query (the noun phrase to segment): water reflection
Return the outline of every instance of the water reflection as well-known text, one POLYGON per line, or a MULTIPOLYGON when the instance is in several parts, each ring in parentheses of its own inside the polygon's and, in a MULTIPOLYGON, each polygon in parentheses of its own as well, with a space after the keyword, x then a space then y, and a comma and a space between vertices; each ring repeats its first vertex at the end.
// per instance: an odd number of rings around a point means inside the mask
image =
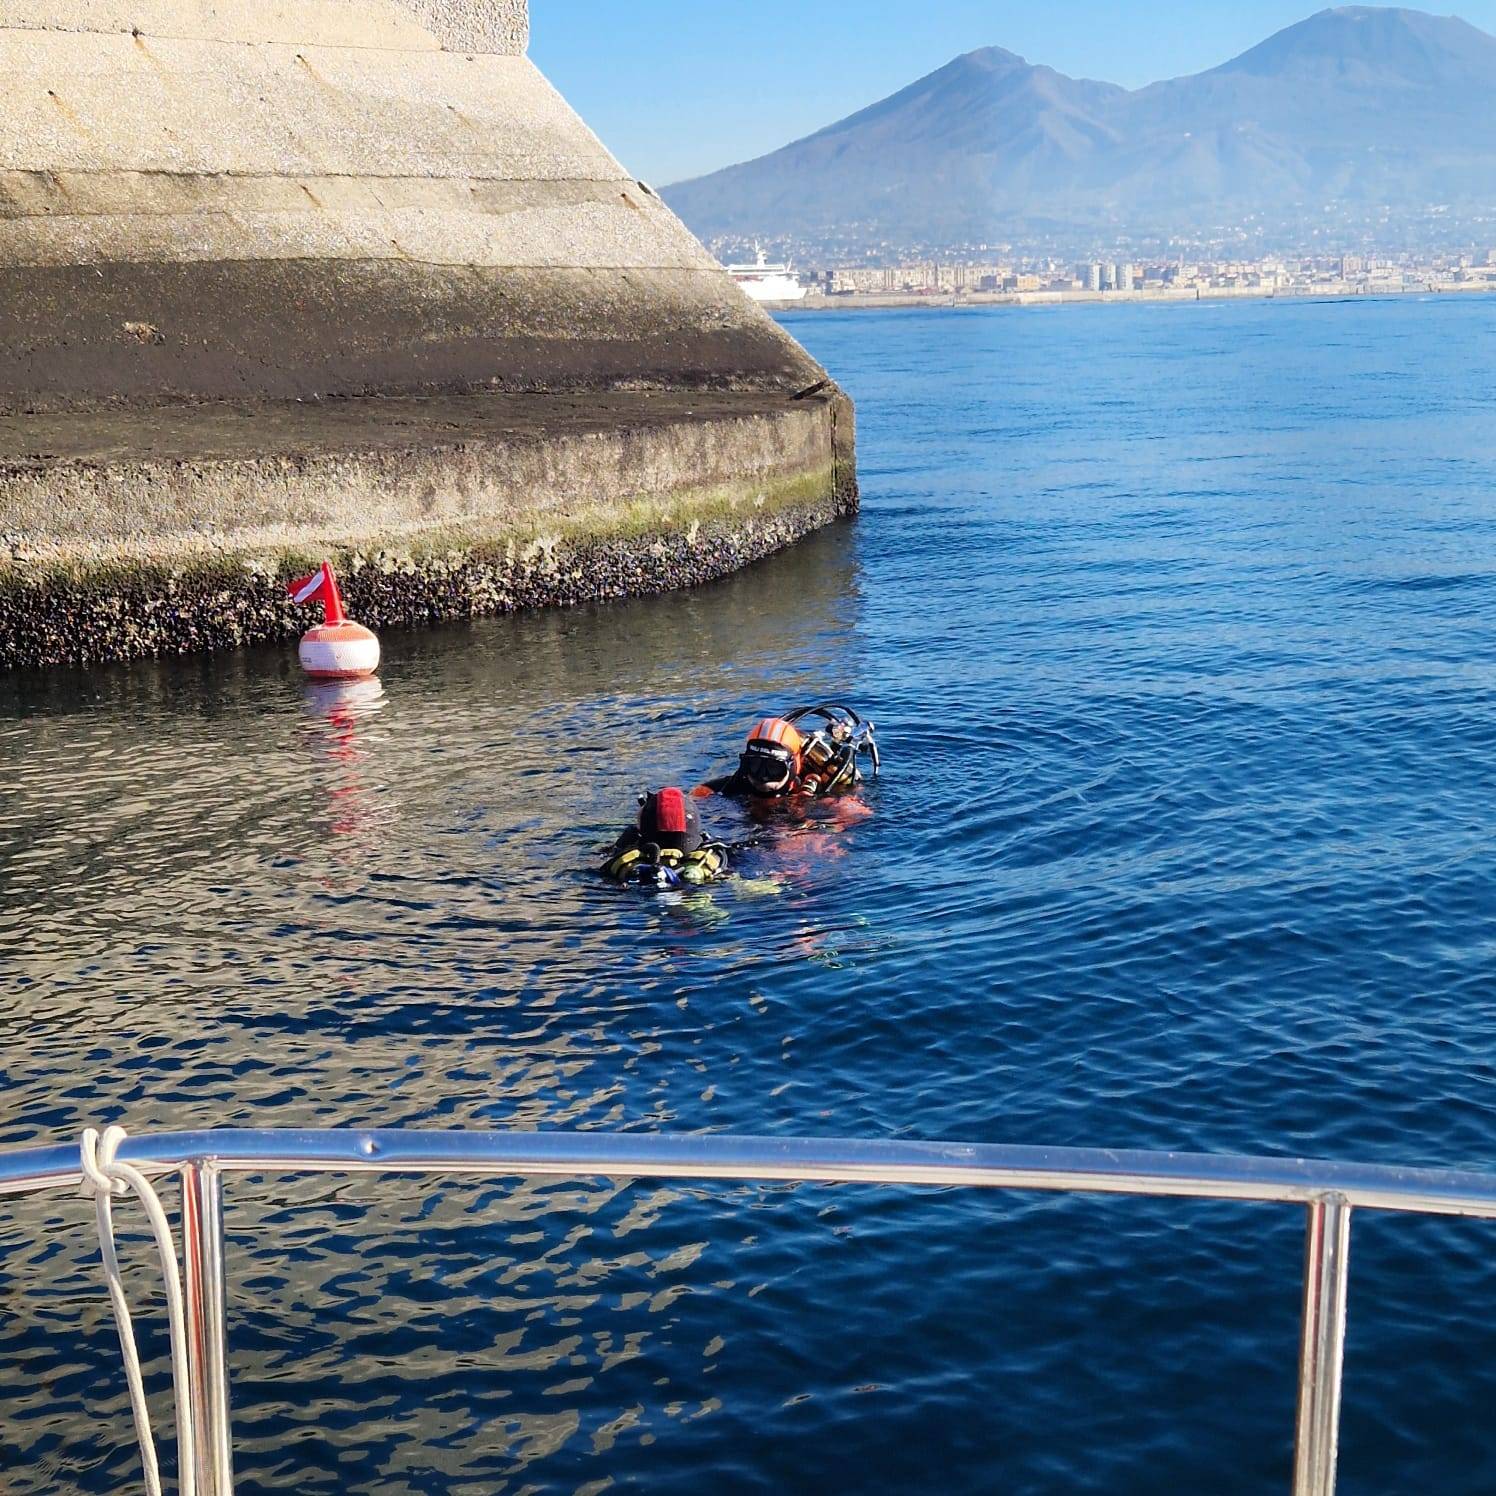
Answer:
POLYGON ((388 800, 368 790, 359 769, 371 761, 372 749, 361 739, 361 727, 389 703, 382 680, 375 678, 355 681, 307 683, 303 695, 305 710, 318 723, 312 739, 313 751, 325 757, 334 771, 329 777, 326 794, 330 836, 347 837, 370 833, 396 816, 395 808, 388 800))
POLYGON ((350 681, 319 681, 306 683, 303 695, 309 715, 325 719, 339 729, 349 728, 361 718, 375 714, 388 704, 383 681, 375 677, 350 681))
MULTIPOLYGON (((640 784, 702 777, 725 758, 760 707, 841 687, 855 671, 860 604, 855 531, 843 526, 716 588, 632 605, 508 619, 390 640, 380 679, 341 685, 304 684, 290 650, 0 682, 0 951, 8 979, 0 996, 6 1090, 0 1141, 69 1136, 85 1123, 127 1116, 134 1126, 271 1122, 663 1127, 716 1093, 707 1062, 688 1053, 704 1031, 743 1019, 693 1002, 764 946, 740 913, 768 908, 780 885, 766 875, 680 903, 617 897, 590 874, 640 784)), ((357 1193, 306 1189, 290 1211, 251 1189, 236 1200, 236 1369, 247 1491, 352 1489, 330 1473, 368 1462, 366 1489, 426 1491, 544 1464, 579 1439, 584 1452, 657 1436, 638 1396, 603 1387, 582 1417, 598 1376, 628 1377, 682 1290, 670 1286, 705 1245, 597 1255, 591 1226, 560 1234, 576 1251, 557 1256, 550 1228, 570 1211, 609 1212, 617 1191, 491 1190, 471 1217, 465 1191, 357 1193), (488 1264, 465 1298, 434 1245, 450 1227, 455 1262, 488 1264), (403 1297, 423 1280, 442 1283, 442 1308, 428 1326, 403 1297), (543 1329, 530 1288, 566 1261, 543 1329), (533 1376, 535 1408, 511 1414, 503 1406, 533 1376), (316 1367, 322 1396, 284 1399, 316 1367), (615 1309, 580 1334, 596 1305, 602 1283, 615 1309), (402 1197, 418 1218, 399 1228, 402 1197), (474 1408, 487 1435, 472 1446, 474 1408)), ((7 1404, 8 1492, 108 1490, 129 1479, 133 1454, 124 1436, 86 1460, 73 1392, 103 1397, 106 1421, 120 1413, 107 1325, 94 1301, 86 1217, 71 1208, 37 1239, 9 1230, 0 1291, 25 1279, 54 1329, 22 1317, 0 1333, 0 1358, 54 1390, 7 1404)), ((703 1417, 707 1399, 671 1393, 669 1420, 703 1417)), ((617 1227, 632 1239, 655 1217, 625 1203, 617 1227)))
MULTIPOLYGON (((138 1125, 252 1121, 894 1135, 1341 1156, 1489 1167, 1496 1141, 1489 1101, 1496 658, 1477 625, 1495 572, 1496 404, 1488 400, 1496 303, 1455 307, 1239 308, 1226 319, 1120 308, 1053 318, 837 317, 810 324, 862 395, 869 516, 700 594, 391 639, 379 711, 313 710, 290 652, 0 684, 0 1143, 126 1115, 138 1125), (713 828, 756 844, 704 910, 622 895, 589 873, 644 785, 697 782, 730 767, 746 727, 766 711, 833 695, 878 720, 889 769, 860 820, 713 828), (1326 318, 1356 317, 1357 341, 1325 357, 1326 318)), ((243 1489, 407 1494, 599 1489, 787 1491, 1038 1490, 1254 1494, 1287 1484, 1301 1223, 1262 1210, 809 1189, 649 1190, 582 1184, 359 1188, 319 1179, 285 1203, 249 1187, 230 1208, 243 1489)), ((1496 1393, 1488 1228, 1375 1221, 1357 1230, 1345 1471, 1368 1490, 1486 1491, 1496 1445, 1470 1409, 1496 1393)), ((6 1495, 117 1490, 131 1469, 122 1403, 91 1413, 116 1374, 81 1201, 0 1238, 0 1364, 21 1368, 0 1406, 6 1495)))

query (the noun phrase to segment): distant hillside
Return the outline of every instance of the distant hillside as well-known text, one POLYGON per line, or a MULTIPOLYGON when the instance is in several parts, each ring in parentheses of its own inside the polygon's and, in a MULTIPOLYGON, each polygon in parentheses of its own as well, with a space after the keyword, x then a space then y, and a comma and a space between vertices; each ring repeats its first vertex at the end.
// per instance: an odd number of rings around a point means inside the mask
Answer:
POLYGON ((1492 208, 1496 237, 1496 39, 1460 20, 1405 10, 1352 7, 1319 13, 1213 71, 1132 91, 1105 83, 1077 80, 993 47, 969 53, 878 104, 765 157, 666 189, 666 198, 697 234, 813 238, 854 230, 868 241, 952 243, 994 240, 1034 224, 1138 233, 1225 222, 1253 215, 1304 215, 1336 202, 1396 217, 1445 203, 1492 208))

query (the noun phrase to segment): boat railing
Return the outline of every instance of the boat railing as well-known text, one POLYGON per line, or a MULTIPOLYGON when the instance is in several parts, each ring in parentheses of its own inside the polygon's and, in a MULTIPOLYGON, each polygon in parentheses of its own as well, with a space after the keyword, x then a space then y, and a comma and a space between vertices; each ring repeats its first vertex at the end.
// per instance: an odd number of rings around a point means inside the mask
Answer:
MULTIPOLYGON (((1293 1491, 1296 1496, 1329 1496, 1335 1488, 1352 1216, 1357 1209, 1496 1219, 1496 1177, 1483 1174, 1285 1159, 902 1141, 817 1141, 708 1135, 230 1130, 131 1136, 119 1146, 117 1158, 149 1178, 175 1174, 183 1190, 180 1229, 189 1365, 188 1394, 197 1496, 233 1496, 233 1464, 225 1316, 224 1184, 230 1175, 291 1177, 305 1174, 486 1176, 828 1183, 1110 1194, 1274 1203, 1302 1207, 1307 1218, 1293 1491)), ((0 1196, 76 1190, 84 1180, 79 1146, 66 1144, 0 1153, 0 1196)))

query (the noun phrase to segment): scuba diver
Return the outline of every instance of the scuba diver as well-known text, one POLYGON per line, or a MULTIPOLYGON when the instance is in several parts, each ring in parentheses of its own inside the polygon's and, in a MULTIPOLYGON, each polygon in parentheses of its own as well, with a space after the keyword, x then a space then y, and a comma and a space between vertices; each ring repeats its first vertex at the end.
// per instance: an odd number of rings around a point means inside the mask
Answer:
POLYGON ((708 838, 702 831, 697 808, 680 788, 668 787, 640 796, 640 807, 635 825, 626 828, 615 843, 602 870, 604 876, 621 884, 663 890, 708 883, 725 876, 728 870, 727 846, 708 838))
POLYGON ((762 719, 751 731, 737 768, 732 774, 699 786, 692 794, 701 799, 714 793, 753 800, 782 799, 797 796, 816 798, 848 793, 864 781, 858 760, 868 757, 874 779, 882 768, 873 725, 849 708, 832 703, 797 709, 785 716, 762 719))

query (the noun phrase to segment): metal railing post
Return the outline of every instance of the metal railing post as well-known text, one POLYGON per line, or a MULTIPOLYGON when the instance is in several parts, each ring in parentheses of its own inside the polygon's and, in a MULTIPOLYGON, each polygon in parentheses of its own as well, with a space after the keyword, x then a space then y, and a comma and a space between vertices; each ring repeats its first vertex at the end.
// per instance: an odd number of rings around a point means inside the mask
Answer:
POLYGON ((185 1318, 187 1335, 191 1402, 196 1452, 196 1489, 200 1496, 233 1496, 232 1442, 225 1334, 225 1279, 221 1173, 211 1164, 188 1162, 181 1167, 185 1318))
POLYGON ((1308 1204, 1294 1486, 1294 1496, 1333 1496, 1336 1483, 1349 1267, 1349 1237, 1352 1208, 1343 1196, 1330 1194, 1308 1204))

